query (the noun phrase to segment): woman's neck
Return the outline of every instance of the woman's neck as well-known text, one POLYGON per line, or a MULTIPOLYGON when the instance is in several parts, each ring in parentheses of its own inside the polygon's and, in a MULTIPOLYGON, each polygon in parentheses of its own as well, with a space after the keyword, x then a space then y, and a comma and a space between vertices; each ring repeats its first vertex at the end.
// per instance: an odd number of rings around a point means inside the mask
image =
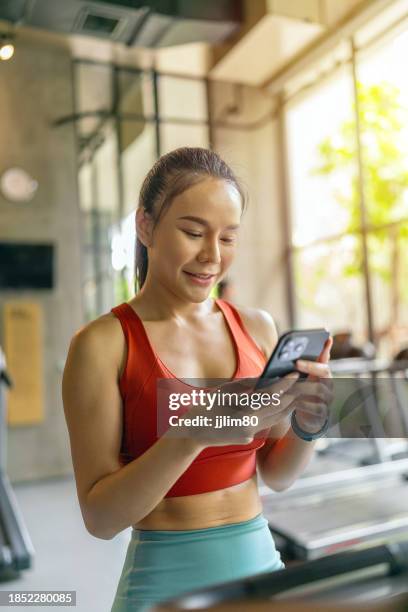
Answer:
POLYGON ((154 286, 150 283, 145 283, 142 288, 131 301, 135 305, 137 305, 141 313, 146 319, 155 320, 174 320, 183 323, 194 322, 216 311, 214 301, 210 296, 201 302, 195 302, 184 300, 172 292, 160 286, 156 282, 154 286))

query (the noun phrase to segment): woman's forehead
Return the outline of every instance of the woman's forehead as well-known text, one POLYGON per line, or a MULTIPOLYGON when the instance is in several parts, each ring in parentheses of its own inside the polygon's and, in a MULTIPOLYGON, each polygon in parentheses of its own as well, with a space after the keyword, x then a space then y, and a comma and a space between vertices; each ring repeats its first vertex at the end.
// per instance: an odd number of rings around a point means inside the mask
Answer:
POLYGON ((186 190, 181 194, 175 197, 170 208, 175 216, 193 214, 204 217, 204 213, 209 214, 221 214, 234 215, 240 218, 242 210, 242 203, 241 196, 236 187, 230 182, 220 179, 208 178, 194 185, 186 190))

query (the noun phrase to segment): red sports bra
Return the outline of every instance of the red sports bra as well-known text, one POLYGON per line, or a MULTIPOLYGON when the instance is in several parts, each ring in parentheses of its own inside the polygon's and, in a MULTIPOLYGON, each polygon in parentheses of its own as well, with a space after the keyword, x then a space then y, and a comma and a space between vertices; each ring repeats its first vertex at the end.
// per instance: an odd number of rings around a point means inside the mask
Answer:
MULTIPOLYGON (((111 309, 120 322, 125 336, 127 347, 127 361, 119 383, 123 404, 123 431, 121 449, 119 458, 122 466, 140 456, 158 440, 156 410, 157 398, 156 379, 160 378, 177 379, 161 361, 151 345, 142 321, 133 309, 127 302, 111 309)), ((266 438, 259 436, 251 444, 207 447, 200 453, 167 493, 164 497, 175 497, 191 495, 222 489, 238 484, 252 477, 256 470, 256 450, 264 446, 266 438)), ((248 333, 237 310, 226 300, 216 299, 215 303, 222 312, 234 342, 237 365, 233 378, 257 377, 262 371, 266 361, 265 356, 248 333)))

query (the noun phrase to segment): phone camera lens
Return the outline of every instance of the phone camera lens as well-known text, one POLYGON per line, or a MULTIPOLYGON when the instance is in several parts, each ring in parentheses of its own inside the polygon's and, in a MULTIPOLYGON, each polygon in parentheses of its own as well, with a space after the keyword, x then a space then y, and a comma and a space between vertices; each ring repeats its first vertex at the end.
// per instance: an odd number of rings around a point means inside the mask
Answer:
POLYGON ((281 354, 281 358, 284 360, 288 360, 289 358, 289 352, 287 351, 283 351, 281 354))
POLYGON ((295 347, 295 351, 297 352, 301 352, 303 349, 303 344, 297 344, 295 347))

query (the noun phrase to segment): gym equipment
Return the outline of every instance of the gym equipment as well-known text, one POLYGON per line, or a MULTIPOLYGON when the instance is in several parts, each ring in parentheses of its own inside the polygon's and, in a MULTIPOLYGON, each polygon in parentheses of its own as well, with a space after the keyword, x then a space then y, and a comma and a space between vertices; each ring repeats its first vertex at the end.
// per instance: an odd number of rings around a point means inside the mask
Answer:
POLYGON ((310 561, 278 571, 255 576, 246 579, 224 583, 207 589, 201 589, 177 598, 162 603, 172 609, 191 610, 244 599, 248 600, 267 601, 296 599, 300 598, 304 601, 317 601, 322 598, 325 602, 348 604, 361 603, 384 601, 392 597, 408 595, 408 540, 405 533, 405 539, 398 542, 369 547, 360 550, 341 552, 323 558, 310 561))
POLYGON ((19 509, 17 502, 6 474, 6 402, 5 387, 11 387, 12 383, 6 369, 6 363, 4 354, 0 346, 0 582, 17 578, 20 571, 31 567, 34 554, 34 549, 19 509))
POLYGON ((299 479, 291 488, 278 494, 270 490, 261 496, 264 516, 268 519, 270 529, 285 562, 291 559, 309 560, 318 558, 337 551, 398 540, 408 534, 408 459, 403 459, 372 466, 366 466, 299 479))
MULTIPOLYGON (((367 421, 374 436, 367 439, 371 446, 371 455, 359 458, 360 465, 374 464, 400 458, 408 458, 408 361, 394 361, 375 359, 340 359, 331 363, 331 369, 334 377, 353 379, 355 387, 364 386, 368 383, 372 386, 374 393, 369 395, 362 402, 367 421), (393 421, 394 438, 387 439, 381 421, 380 414, 385 402, 393 421), (383 396, 386 388, 386 397, 383 396)), ((339 454, 345 446, 348 457, 352 451, 351 440, 347 438, 329 439, 327 445, 323 452, 327 454, 339 454)))
MULTIPOLYGON (((398 540, 408 532, 408 406, 407 382, 408 363, 371 360, 346 359, 333 364, 332 370, 335 377, 343 374, 357 384, 365 378, 376 381, 383 377, 382 385, 387 384, 392 392, 386 394, 386 401, 395 401, 394 415, 398 420, 397 431, 407 437, 391 440, 375 436, 369 439, 327 439, 325 447, 316 455, 315 465, 324 464, 321 455, 336 454, 337 464, 341 466, 341 452, 343 456, 344 468, 330 473, 325 472, 314 476, 304 476, 296 481, 290 489, 277 494, 264 486, 259 487, 264 513, 284 561, 316 559, 341 550, 351 549, 398 540), (366 451, 369 447, 374 454, 370 459, 360 457, 362 447, 366 451), (360 456, 356 458, 356 448, 360 456)), ((378 404, 381 400, 379 394, 369 398, 370 406, 365 405, 368 400, 363 399, 365 412, 374 431, 381 427, 378 404)))

